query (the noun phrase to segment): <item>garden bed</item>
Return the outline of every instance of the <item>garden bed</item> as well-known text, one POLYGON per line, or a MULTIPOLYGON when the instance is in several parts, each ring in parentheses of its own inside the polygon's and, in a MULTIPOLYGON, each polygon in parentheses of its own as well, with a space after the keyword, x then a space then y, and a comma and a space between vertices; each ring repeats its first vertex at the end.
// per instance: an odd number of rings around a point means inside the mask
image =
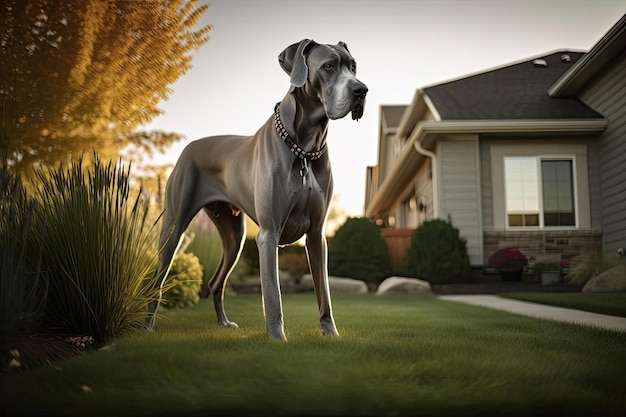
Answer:
POLYGON ((580 292, 580 287, 561 283, 550 285, 542 285, 541 283, 529 282, 479 282, 456 284, 431 284, 431 289, 434 293, 443 295, 454 294, 495 294, 513 292, 580 292))

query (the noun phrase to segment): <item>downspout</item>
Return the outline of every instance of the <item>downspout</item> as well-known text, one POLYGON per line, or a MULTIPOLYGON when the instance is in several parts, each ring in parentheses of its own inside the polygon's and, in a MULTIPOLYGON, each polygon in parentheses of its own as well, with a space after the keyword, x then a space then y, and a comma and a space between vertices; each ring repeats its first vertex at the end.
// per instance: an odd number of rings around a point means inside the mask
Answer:
POLYGON ((415 149, 418 153, 431 159, 431 171, 433 191, 433 218, 439 218, 439 200, 437 166, 437 156, 432 152, 422 147, 419 138, 417 138, 413 143, 415 149))

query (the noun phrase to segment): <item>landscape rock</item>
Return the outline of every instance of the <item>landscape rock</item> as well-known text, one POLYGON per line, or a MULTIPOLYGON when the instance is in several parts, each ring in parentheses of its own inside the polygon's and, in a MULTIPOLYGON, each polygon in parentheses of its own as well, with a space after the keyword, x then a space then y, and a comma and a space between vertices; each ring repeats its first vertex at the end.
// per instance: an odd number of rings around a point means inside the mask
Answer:
POLYGON ((431 292, 431 290, 429 282, 415 278, 399 277, 393 276, 395 277, 390 277, 384 280, 379 286, 376 293, 379 294, 402 293, 422 293, 431 292))
MULTIPOLYGON (((365 282, 358 280, 349 278, 335 277, 329 276, 329 286, 332 294, 337 294, 339 293, 348 294, 367 293, 368 289, 367 285, 365 282)), ((307 289, 314 290, 312 277, 309 273, 302 276, 300 284, 300 289, 307 289)))
POLYGON ((604 272, 588 281, 586 285, 583 287, 582 292, 626 292, 626 265, 619 265, 604 272))

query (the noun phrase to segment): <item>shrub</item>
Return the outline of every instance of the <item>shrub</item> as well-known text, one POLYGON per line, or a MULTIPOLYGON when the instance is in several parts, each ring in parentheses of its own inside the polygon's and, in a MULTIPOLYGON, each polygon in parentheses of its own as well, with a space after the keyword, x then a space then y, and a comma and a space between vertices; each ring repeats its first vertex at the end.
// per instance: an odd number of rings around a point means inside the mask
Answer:
POLYGON ((471 272, 466 240, 460 236, 459 230, 447 221, 436 219, 425 222, 416 229, 411 238, 410 244, 403 261, 403 270, 405 275, 436 283, 453 282, 468 278, 471 272))
POLYGON ((43 236, 43 230, 34 230, 32 221, 35 203, 27 195, 19 175, 13 173, 4 160, 0 166, 0 336, 0 350, 7 348, 10 343, 33 332, 42 314, 42 306, 45 301, 45 287, 40 268, 40 243, 43 236), (29 236, 33 244, 29 244, 29 236))
POLYGON ((169 274, 168 282, 170 281, 168 290, 163 293, 164 305, 168 308, 181 308, 193 306, 199 302, 200 298, 200 291, 203 280, 203 268, 197 256, 192 253, 180 253, 174 259, 169 274))
POLYGON ((569 283, 574 285, 583 286, 592 278, 610 269, 617 265, 617 262, 608 259, 604 259, 601 254, 593 253, 584 257, 570 268, 568 278, 569 283))
POLYGON ((370 220, 366 218, 349 218, 337 231, 329 246, 328 253, 328 266, 330 275, 353 278, 373 283, 379 283, 385 278, 391 275, 391 265, 386 241, 381 237, 379 228, 370 220))
POLYGON ((155 262, 153 247, 155 234, 150 232, 154 226, 147 223, 148 205, 139 194, 132 198, 129 183, 129 169, 110 162, 105 166, 95 154, 93 164, 85 169, 82 158, 66 167, 36 172, 41 184, 38 209, 35 216, 38 224, 46 225, 46 237, 43 241, 43 264, 49 278, 49 294, 46 306, 46 316, 63 333, 92 336, 99 344, 127 330, 143 327, 148 302, 159 298, 159 288, 153 288, 152 281, 155 262))

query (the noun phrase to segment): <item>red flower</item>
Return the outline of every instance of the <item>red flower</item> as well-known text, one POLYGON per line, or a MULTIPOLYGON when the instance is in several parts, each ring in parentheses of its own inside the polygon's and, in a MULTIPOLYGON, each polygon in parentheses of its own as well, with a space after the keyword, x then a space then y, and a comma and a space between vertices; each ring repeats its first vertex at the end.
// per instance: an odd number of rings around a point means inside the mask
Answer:
POLYGON ((487 267, 495 269, 500 272, 507 271, 522 271, 528 262, 527 258, 522 252, 517 249, 509 248, 502 248, 493 253, 489 259, 487 267))

